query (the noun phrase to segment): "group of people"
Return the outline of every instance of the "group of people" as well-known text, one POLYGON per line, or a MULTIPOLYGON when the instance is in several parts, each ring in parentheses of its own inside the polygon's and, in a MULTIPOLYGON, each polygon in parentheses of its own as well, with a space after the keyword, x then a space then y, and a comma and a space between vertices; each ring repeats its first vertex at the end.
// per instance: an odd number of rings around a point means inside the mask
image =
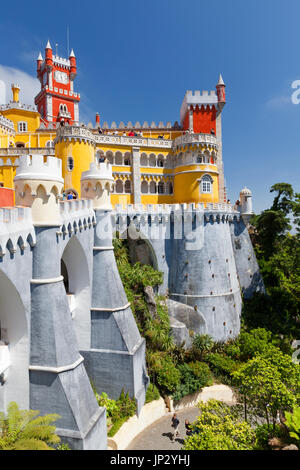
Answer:
MULTIPOLYGON (((180 422, 176 413, 174 413, 172 417, 171 424, 171 425, 173 429, 172 435, 171 442, 175 442, 175 438, 179 435, 179 426, 180 422)), ((195 431, 192 428, 192 426, 189 420, 186 419, 185 422, 185 426, 186 434, 187 436, 191 436, 195 431)))
POLYGON ((72 200, 77 198, 76 194, 74 192, 70 191, 68 192, 64 191, 62 195, 63 200, 72 200))

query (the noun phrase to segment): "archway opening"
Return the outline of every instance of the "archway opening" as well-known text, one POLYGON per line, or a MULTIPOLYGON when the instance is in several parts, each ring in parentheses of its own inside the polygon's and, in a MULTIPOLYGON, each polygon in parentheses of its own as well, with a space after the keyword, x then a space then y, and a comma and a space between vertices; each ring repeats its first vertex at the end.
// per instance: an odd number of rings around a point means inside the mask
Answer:
POLYGON ((72 318, 79 349, 85 349, 90 347, 90 316, 91 296, 90 275, 89 266, 85 251, 76 236, 73 236, 67 244, 62 254, 61 261, 61 274, 64 279, 64 285, 72 318))
POLYGON ((16 401, 21 408, 29 408, 29 379, 28 375, 29 363, 29 347, 28 328, 25 309, 24 305, 16 288, 4 273, 0 270, 0 375, 0 411, 6 411, 8 404, 12 401, 16 401))

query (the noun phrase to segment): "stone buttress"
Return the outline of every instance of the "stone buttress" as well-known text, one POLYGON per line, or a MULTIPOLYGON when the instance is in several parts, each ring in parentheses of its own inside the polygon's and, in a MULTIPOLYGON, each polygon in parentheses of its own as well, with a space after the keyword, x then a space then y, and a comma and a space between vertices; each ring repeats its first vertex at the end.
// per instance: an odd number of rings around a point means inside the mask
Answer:
POLYGON ((111 218, 112 212, 109 197, 112 182, 111 165, 105 163, 91 164, 90 170, 81 174, 82 194, 93 200, 96 219, 93 254, 93 274, 91 320, 91 347, 89 351, 81 351, 85 358, 85 365, 92 382, 99 393, 105 392, 111 397, 117 400, 122 390, 136 399, 138 412, 139 413, 144 403, 146 390, 149 380, 146 369, 145 358, 145 340, 141 337, 136 324, 119 275, 112 244, 112 225, 111 218))

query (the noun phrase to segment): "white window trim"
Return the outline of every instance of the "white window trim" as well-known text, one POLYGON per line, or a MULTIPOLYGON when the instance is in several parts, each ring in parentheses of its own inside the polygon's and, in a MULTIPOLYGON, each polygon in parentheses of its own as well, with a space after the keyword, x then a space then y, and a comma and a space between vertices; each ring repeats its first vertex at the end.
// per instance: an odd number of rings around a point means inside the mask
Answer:
POLYGON ((20 121, 16 124, 18 124, 18 132, 20 133, 27 132, 28 130, 28 125, 26 121, 20 121))

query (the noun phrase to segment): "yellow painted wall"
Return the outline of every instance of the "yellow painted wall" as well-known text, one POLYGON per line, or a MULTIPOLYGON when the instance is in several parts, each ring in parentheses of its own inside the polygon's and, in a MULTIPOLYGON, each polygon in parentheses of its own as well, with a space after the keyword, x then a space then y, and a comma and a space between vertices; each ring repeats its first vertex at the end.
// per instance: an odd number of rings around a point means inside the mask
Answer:
POLYGON ((64 189, 74 189, 80 197, 81 189, 81 185, 80 181, 82 172, 86 171, 90 168, 90 163, 94 161, 94 146, 87 142, 82 142, 71 140, 73 141, 62 141, 57 143, 55 147, 55 155, 62 160, 62 172, 64 180, 64 189), (74 163, 74 167, 72 171, 68 171, 68 157, 73 157, 74 163))
POLYGON ((208 165, 190 165, 178 167, 175 171, 174 182, 174 203, 218 203, 219 201, 218 177, 217 168, 214 164, 209 166, 211 171, 207 170, 208 165), (204 194, 200 192, 200 183, 198 180, 205 174, 209 175, 213 178, 212 190, 212 194, 204 194))

